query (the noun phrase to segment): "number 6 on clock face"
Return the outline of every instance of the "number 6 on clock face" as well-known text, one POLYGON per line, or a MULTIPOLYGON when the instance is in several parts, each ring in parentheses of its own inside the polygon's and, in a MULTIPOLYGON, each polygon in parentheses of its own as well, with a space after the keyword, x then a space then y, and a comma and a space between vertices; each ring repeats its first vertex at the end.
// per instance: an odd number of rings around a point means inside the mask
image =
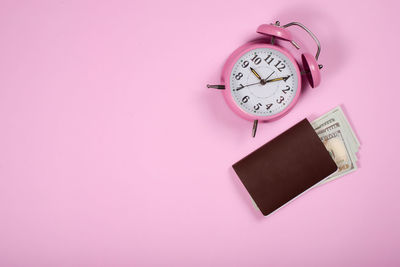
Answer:
POLYGON ((280 47, 263 43, 251 43, 243 46, 236 50, 228 60, 224 68, 223 75, 223 79, 226 88, 224 95, 230 107, 239 115, 249 120, 260 120, 265 121, 274 119, 284 115, 293 107, 301 91, 301 78, 299 69, 296 61, 287 51, 280 47))

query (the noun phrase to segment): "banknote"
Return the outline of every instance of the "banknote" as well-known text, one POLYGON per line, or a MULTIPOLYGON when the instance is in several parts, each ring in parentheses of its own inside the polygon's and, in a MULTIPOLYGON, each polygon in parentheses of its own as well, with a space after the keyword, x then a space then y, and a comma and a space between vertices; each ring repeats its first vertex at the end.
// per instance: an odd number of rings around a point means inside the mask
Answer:
POLYGON ((345 139, 340 129, 332 129, 335 127, 340 127, 338 123, 333 124, 333 125, 321 130, 318 134, 321 140, 338 167, 337 171, 324 179, 322 183, 325 183, 340 177, 344 175, 357 169, 356 160, 355 156, 352 155, 352 151, 348 148, 349 146, 348 142, 345 139))
POLYGON ((342 128, 345 133, 347 139, 348 138, 352 140, 349 140, 351 147, 351 148, 355 153, 357 152, 360 145, 360 144, 354 132, 343 111, 340 106, 338 106, 315 120, 312 123, 313 127, 317 130, 321 128, 325 127, 332 123, 337 122, 341 124, 342 128))
POLYGON ((319 183, 322 184, 331 181, 356 170, 357 168, 357 158, 356 154, 359 150, 360 144, 349 122, 340 106, 333 109, 315 120, 311 123, 313 127, 338 167, 338 170, 319 183))

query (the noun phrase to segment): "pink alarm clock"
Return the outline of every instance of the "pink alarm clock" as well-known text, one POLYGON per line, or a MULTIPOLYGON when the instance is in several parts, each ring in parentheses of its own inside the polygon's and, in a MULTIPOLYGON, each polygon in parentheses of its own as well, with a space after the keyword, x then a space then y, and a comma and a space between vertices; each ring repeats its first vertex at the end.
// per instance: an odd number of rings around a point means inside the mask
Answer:
POLYGON ((271 37, 270 43, 263 40, 247 43, 234 51, 227 60, 223 68, 221 85, 207 85, 208 88, 224 89, 224 97, 230 108, 237 114, 245 119, 254 121, 252 135, 255 137, 258 121, 270 121, 281 117, 286 114, 296 103, 301 91, 301 76, 305 74, 312 88, 316 87, 321 83, 320 70, 323 66, 316 64, 321 50, 320 43, 314 34, 302 24, 297 22, 292 22, 281 26, 278 20, 275 24, 266 24, 260 25, 257 29, 258 33, 271 37), (297 49, 301 47, 294 41, 290 32, 287 28, 291 26, 297 26, 303 29, 313 38, 316 43, 318 48, 315 57, 308 53, 301 54, 303 69, 300 71, 299 65, 292 55, 284 48, 275 44, 275 37, 289 42, 297 49))

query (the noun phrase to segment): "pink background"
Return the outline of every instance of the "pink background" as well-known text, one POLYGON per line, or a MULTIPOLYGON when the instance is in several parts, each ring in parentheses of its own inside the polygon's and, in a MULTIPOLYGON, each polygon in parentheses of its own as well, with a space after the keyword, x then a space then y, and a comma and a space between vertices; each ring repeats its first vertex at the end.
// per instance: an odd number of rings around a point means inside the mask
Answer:
MULTIPOLYGON (((395 1, 265 1, 134 1, 2 1, 0 7, 0 266, 400 266, 399 141, 399 4, 395 1), (236 161, 303 118, 314 118, 340 104, 344 107, 361 142, 359 170, 345 177, 312 190, 272 216, 265 218, 254 209, 247 193, 230 167, 236 161), (224 61, 235 48, 257 36, 255 30, 259 24, 274 22, 277 18, 284 23, 296 20, 308 25, 319 37, 323 46, 320 61, 324 66, 321 86, 315 90, 306 88, 292 111, 281 120, 259 125, 257 138, 251 139, 251 123, 236 116, 229 110, 220 91, 207 89, 205 84, 218 82, 224 61)), ((314 44, 304 41, 310 51, 314 53, 314 44)))

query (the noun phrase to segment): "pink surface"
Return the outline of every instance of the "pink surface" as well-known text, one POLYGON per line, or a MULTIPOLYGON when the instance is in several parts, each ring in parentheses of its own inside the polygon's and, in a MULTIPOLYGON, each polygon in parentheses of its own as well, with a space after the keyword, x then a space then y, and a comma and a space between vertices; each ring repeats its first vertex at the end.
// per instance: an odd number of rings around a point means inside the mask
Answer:
MULTIPOLYGON (((400 266, 399 146, 398 65, 400 61, 398 42, 399 2, 393 1, 236 1, 207 1, 171 1, 0 1, 0 266, 332 266, 400 266), (265 218, 254 209, 247 193, 230 167, 236 161, 303 118, 315 118, 339 104, 343 106, 361 142, 359 170, 345 177, 312 190, 272 216, 265 218), (295 20, 303 23, 316 33, 323 45, 319 63, 324 64, 321 86, 316 91, 306 87, 292 111, 281 120, 259 125, 256 139, 250 138, 252 123, 235 115, 226 104, 221 91, 206 89, 206 84, 218 82, 224 62, 232 51, 250 39, 259 37, 255 30, 259 24, 273 22, 277 19, 284 23, 295 20)), ((298 31, 295 40, 303 40, 312 54, 316 46, 298 31)))

